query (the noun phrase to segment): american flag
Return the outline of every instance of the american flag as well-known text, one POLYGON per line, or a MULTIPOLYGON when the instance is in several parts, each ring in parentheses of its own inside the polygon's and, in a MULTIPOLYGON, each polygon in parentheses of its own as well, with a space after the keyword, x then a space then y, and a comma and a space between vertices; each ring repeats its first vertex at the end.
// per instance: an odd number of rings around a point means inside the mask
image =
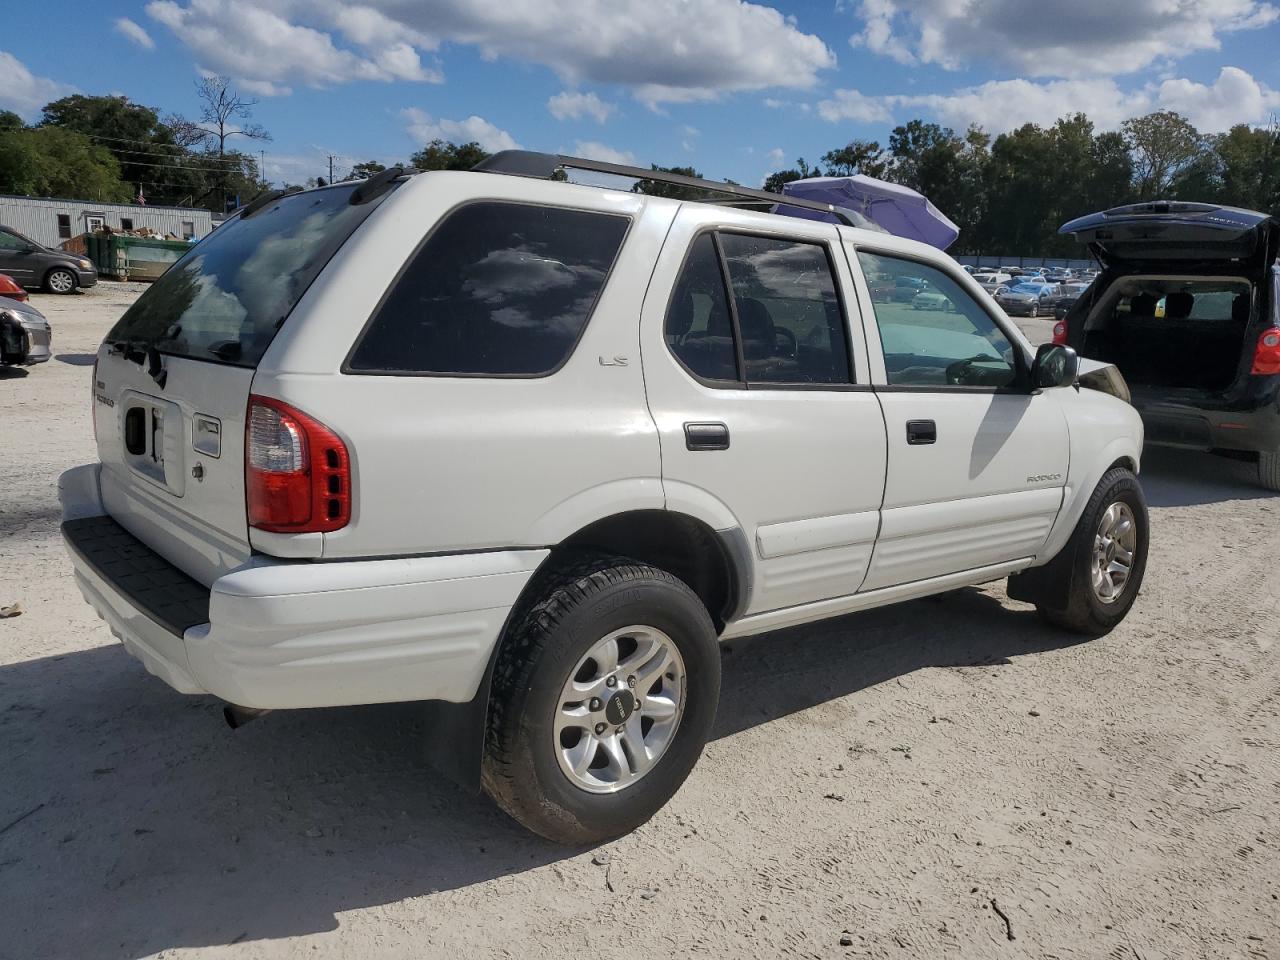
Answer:
POLYGON ((146 205, 146 199, 144 195, 141 183, 139 186, 137 195, 135 199, 135 202, 140 205, 146 205))

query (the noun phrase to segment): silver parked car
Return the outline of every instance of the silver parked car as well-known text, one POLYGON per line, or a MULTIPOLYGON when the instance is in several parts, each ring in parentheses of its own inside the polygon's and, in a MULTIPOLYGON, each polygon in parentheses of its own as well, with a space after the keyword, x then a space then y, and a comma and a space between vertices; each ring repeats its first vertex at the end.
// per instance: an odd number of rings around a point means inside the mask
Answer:
POLYGON ((51 356, 51 327, 44 315, 31 304, 0 296, 0 366, 29 365, 48 361, 51 356))

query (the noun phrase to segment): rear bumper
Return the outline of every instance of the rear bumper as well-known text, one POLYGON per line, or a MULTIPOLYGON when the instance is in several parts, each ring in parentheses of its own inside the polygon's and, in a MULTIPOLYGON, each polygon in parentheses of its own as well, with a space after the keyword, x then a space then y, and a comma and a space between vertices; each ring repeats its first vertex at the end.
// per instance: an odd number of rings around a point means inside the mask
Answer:
POLYGON ((1142 416, 1148 444, 1203 450, 1226 450, 1251 453, 1280 451, 1280 376, 1256 379, 1249 390, 1239 397, 1170 395, 1140 388, 1133 391, 1133 404, 1142 416))
POLYGON ((97 504, 97 464, 68 471, 60 480, 64 535, 82 594, 132 653, 154 674, 182 693, 208 693, 242 706, 266 709, 332 706, 412 700, 468 701, 474 696, 511 607, 548 551, 528 550, 413 558, 317 563, 257 557, 204 588, 117 525, 97 504))

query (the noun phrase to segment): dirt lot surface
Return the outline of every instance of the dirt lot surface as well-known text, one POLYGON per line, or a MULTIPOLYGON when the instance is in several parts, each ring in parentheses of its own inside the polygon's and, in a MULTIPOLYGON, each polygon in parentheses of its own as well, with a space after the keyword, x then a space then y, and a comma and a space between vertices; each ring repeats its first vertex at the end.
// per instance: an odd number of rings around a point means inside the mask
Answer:
POLYGON ((56 475, 92 457, 89 385, 93 349, 139 288, 106 283, 81 297, 35 297, 53 322, 56 360, 23 374, 0 373, 0 606, 20 600, 26 612, 0 622, 0 957, 13 960, 164 957, 721 957, 1280 958, 1280 530, 1280 500, 1253 486, 1243 468, 1206 457, 1149 453, 1142 476, 1154 513, 1147 585, 1130 618, 1110 636, 1087 644, 1049 628, 996 584, 729 645, 716 735, 684 790, 636 834, 595 850, 556 849, 524 833, 482 798, 468 795, 419 766, 420 710, 410 705, 275 714, 234 733, 223 726, 215 700, 176 695, 125 654, 77 594, 57 532, 56 475))

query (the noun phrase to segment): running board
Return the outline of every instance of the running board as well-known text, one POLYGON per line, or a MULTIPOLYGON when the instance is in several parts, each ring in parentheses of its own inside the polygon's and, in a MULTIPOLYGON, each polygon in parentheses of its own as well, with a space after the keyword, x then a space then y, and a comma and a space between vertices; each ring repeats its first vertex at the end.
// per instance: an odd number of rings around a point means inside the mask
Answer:
POLYGON ((727 625, 720 638, 726 640, 757 634, 903 601, 914 599, 962 587, 998 580, 1028 567, 1035 561, 1029 557, 933 578, 906 583, 857 594, 829 599, 748 616, 727 625))

